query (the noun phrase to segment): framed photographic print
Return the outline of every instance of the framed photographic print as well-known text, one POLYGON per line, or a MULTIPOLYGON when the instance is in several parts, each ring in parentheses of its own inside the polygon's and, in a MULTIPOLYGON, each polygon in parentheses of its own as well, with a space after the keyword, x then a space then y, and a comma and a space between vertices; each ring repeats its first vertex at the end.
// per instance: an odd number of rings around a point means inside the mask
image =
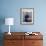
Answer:
POLYGON ((33 21, 34 17, 33 19, 34 13, 34 8, 20 8, 20 23, 23 24, 33 24, 33 21))

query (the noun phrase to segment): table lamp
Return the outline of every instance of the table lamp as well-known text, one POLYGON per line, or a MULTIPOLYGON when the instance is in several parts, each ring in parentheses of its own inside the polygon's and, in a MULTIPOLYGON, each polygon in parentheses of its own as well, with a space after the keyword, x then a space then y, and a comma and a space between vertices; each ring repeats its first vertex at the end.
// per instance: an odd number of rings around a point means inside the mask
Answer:
POLYGON ((10 26, 13 25, 14 25, 14 18, 5 18, 5 25, 9 25, 9 30, 8 34, 11 35, 10 30, 10 26))

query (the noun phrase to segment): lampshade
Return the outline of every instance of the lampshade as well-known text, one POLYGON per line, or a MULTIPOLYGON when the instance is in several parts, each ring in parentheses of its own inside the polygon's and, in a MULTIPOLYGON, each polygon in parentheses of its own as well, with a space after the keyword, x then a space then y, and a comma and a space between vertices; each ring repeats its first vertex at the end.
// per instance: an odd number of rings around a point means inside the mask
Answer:
POLYGON ((14 18, 5 18, 5 25, 13 25, 14 23, 14 18))

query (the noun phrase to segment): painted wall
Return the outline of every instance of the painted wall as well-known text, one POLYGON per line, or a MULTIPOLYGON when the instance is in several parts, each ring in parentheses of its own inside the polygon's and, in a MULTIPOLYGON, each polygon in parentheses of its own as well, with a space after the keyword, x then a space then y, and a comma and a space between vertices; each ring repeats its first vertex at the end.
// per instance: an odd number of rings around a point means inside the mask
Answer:
MULTIPOLYGON (((3 20, 7 17, 13 17, 15 20, 15 22, 13 26, 11 26, 11 32, 34 32, 39 31, 43 33, 43 35, 46 36, 46 0, 0 0, 0 19, 2 20, 3 18, 3 20), (32 25, 21 25, 20 22, 20 8, 34 8, 34 24, 32 25)), ((8 26, 3 23, 1 23, 0 26, 0 32, 8 32, 8 26)), ((44 46, 45 46, 46 42, 46 41, 45 41, 44 42, 44 46)), ((46 37, 45 37, 43 38, 46 40, 45 38, 46 38, 46 37)))
MULTIPOLYGON (((41 31, 42 33, 43 30, 46 31, 46 25, 45 27, 46 23, 46 20, 45 22, 46 18, 46 1, 44 0, 18 0, 20 1, 16 0, 1 0, 1 13, 0 18, 3 17, 1 18, 6 17, 4 18, 9 17, 13 17, 15 20, 14 26, 11 27, 11 31, 41 31), (20 22, 20 8, 34 8, 34 24, 32 25, 21 25, 20 22)), ((1 28, 2 32, 9 31, 7 29, 9 28, 7 26, 3 24, 1 28)))

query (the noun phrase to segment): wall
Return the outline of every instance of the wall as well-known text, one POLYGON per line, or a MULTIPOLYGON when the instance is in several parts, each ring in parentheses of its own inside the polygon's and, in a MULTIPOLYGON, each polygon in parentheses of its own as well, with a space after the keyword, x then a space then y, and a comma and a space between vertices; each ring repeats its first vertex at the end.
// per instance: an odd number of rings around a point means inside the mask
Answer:
MULTIPOLYGON (((19 0, 19 1, 18 0, 1 0, 1 15, 0 16, 3 18, 3 17, 14 17, 15 20, 15 23, 14 26, 12 26, 11 31, 41 31, 42 32, 43 30, 46 31, 46 28, 45 28, 46 27, 45 25, 46 25, 46 21, 45 20, 46 20, 46 9, 45 8, 46 8, 45 4, 46 5, 46 1, 45 0, 43 1, 43 0, 19 0), (20 8, 34 8, 34 24, 33 25, 22 25, 20 24, 20 8), (15 28, 13 29, 13 28, 15 28), (45 30, 44 30, 45 29, 45 30)), ((2 30, 2 32, 9 31, 7 30, 8 27, 5 25, 3 25, 1 30, 2 30), (6 27, 7 27, 7 28, 6 27)))
MULTIPOLYGON (((46 0, 0 0, 0 5, 1 3, 0 8, 0 18, 13 17, 15 20, 15 22, 14 26, 11 26, 11 32, 29 32, 27 31, 32 32, 30 31, 34 32, 32 31, 36 32, 34 31, 39 31, 43 33, 44 36, 46 35, 46 0), (34 24, 32 25, 21 25, 20 22, 20 8, 34 8, 34 24)), ((7 31, 8 33, 8 26, 4 24, 3 23, 0 27, 0 32, 6 32, 7 31)), ((44 46, 46 43, 44 40, 44 46)), ((43 38, 46 40, 45 38, 46 38, 46 37, 45 37, 43 38)))

